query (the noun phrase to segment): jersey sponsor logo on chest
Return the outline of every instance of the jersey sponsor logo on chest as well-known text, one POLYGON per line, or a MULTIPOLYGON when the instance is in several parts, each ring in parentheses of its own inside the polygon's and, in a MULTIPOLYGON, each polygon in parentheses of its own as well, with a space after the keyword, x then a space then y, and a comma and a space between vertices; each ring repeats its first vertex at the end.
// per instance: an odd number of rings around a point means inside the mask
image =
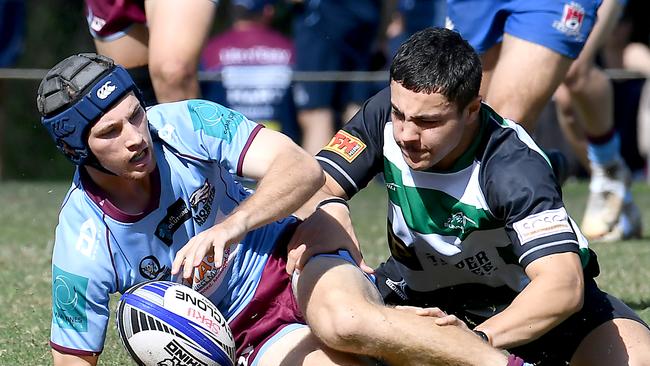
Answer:
POLYGON ((335 136, 331 140, 323 149, 326 150, 331 151, 344 158, 349 162, 353 162, 366 147, 366 144, 360 139, 342 130, 337 132, 335 136))
MULTIPOLYGON (((460 270, 466 269, 476 275, 483 276, 490 275, 497 269, 485 251, 480 251, 474 255, 464 258, 453 265, 460 270)), ((443 258, 432 253, 425 255, 435 267, 442 266, 447 266, 448 262, 443 258)))
POLYGON ((521 246, 531 241, 542 237, 549 236, 561 233, 569 233, 573 232, 572 228, 568 221, 568 216, 564 208, 559 208, 557 209, 549 210, 529 216, 513 224, 513 228, 516 232, 521 246))
POLYGON ((473 220, 468 217, 462 212, 456 212, 450 216, 444 224, 445 227, 452 230, 456 229, 461 231, 461 235, 465 235, 465 230, 471 225, 474 227, 478 227, 478 224, 473 220))
POLYGON ((193 217, 198 225, 203 225, 206 221, 211 212, 211 205, 214 200, 215 196, 215 187, 211 184, 206 179, 202 187, 193 192, 190 198, 190 205, 195 213, 193 217))
POLYGON ((206 256, 195 270, 193 280, 192 288, 206 296, 210 296, 223 281, 223 275, 231 264, 238 247, 235 245, 225 247, 223 254, 223 263, 221 267, 217 268, 214 264, 214 256, 206 256))
POLYGON ((165 265, 161 266, 159 260, 155 256, 151 255, 143 258, 140 262, 139 267, 139 271, 141 275, 145 278, 149 280, 168 280, 171 275, 171 269, 165 265))
POLYGON ((173 236, 183 223, 191 218, 194 218, 196 224, 200 226, 205 224, 212 210, 212 204, 215 198, 216 190, 214 186, 206 179, 202 186, 197 189, 190 195, 189 206, 182 198, 178 198, 174 203, 167 208, 167 214, 159 223, 154 234, 169 247, 173 242, 173 236))

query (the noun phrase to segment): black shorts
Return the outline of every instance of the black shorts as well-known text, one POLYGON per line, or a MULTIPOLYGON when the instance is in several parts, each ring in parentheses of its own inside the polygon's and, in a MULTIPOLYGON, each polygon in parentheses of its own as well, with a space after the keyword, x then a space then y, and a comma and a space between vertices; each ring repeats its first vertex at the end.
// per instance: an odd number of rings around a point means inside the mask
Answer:
MULTIPOLYGON (((438 307, 449 314, 453 314, 464 321, 471 327, 478 325, 511 303, 517 293, 507 287, 493 288, 483 285, 471 284, 455 286, 430 292, 419 292, 412 290, 405 285, 396 269, 392 256, 375 271, 376 284, 387 305, 409 305, 423 307, 438 307)), ((582 340, 594 329, 607 321, 618 318, 631 319, 648 326, 635 312, 620 300, 600 290, 593 278, 586 278, 585 283, 584 307, 538 339, 527 344, 509 349, 508 351, 522 358, 527 362, 539 365, 563 365, 568 364, 582 340)))

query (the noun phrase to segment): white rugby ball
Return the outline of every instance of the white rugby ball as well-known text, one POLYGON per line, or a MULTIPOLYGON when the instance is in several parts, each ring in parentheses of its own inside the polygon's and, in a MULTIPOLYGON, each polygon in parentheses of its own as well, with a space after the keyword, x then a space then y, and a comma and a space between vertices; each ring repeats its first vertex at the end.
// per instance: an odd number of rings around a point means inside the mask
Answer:
POLYGON ((177 283, 166 281, 149 281, 134 286, 122 295, 118 305, 116 317, 118 332, 125 348, 137 364, 151 366, 171 366, 184 365, 207 366, 233 366, 235 357, 235 343, 230 329, 226 321, 215 305, 202 295, 190 288, 177 283))

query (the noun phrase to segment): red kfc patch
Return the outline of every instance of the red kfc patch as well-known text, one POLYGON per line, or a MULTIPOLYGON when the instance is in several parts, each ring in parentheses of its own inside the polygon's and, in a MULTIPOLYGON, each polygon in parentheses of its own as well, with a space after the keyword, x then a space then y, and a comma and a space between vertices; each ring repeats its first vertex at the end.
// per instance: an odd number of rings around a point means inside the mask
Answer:
POLYGON ((362 142, 359 138, 355 137, 344 131, 340 130, 323 149, 326 150, 331 151, 345 158, 348 162, 352 162, 366 147, 366 144, 362 142))

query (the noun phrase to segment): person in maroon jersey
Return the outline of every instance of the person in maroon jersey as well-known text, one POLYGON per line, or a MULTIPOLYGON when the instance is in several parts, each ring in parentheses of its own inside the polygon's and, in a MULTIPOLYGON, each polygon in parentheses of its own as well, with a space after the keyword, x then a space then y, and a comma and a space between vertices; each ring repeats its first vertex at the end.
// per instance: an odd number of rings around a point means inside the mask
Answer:
POLYGON ((209 0, 126 0, 122 1, 108 0, 86 0, 86 18, 98 53, 109 57, 127 68, 132 77, 143 92, 146 104, 175 101, 199 97, 199 86, 197 78, 197 68, 200 52, 212 24, 217 1, 209 0))

